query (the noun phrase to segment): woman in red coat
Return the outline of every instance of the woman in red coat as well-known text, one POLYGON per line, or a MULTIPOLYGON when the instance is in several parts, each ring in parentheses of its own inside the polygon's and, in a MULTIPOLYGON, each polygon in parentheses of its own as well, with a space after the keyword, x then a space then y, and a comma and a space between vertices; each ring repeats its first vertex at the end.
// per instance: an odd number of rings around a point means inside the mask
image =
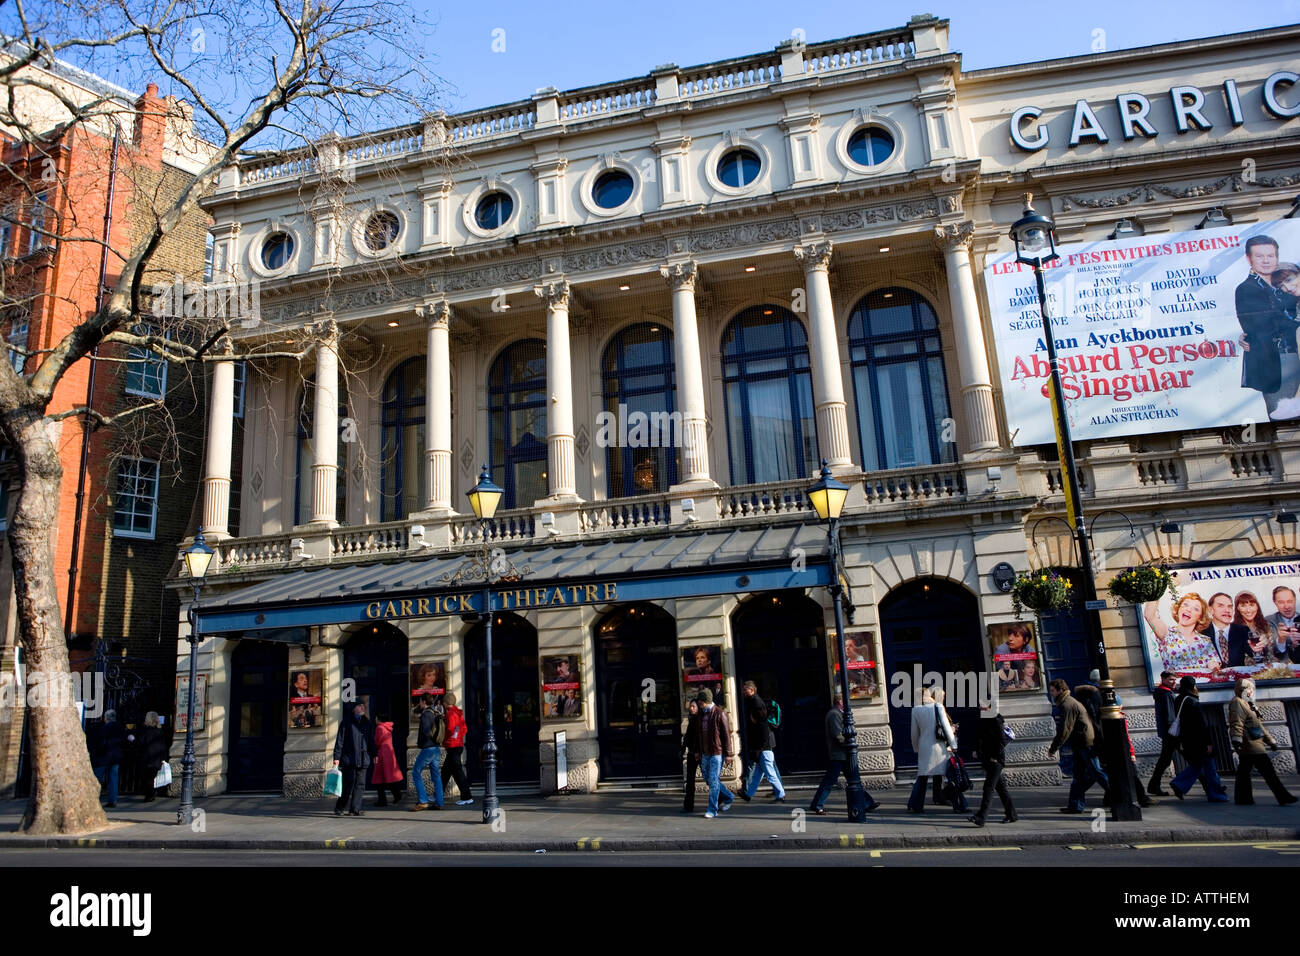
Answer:
POLYGON ((397 761, 392 741, 393 733, 393 721, 385 714, 379 714, 375 725, 374 738, 376 754, 372 772, 372 783, 378 787, 378 807, 387 807, 387 791, 391 791, 395 805, 400 801, 404 776, 397 761))

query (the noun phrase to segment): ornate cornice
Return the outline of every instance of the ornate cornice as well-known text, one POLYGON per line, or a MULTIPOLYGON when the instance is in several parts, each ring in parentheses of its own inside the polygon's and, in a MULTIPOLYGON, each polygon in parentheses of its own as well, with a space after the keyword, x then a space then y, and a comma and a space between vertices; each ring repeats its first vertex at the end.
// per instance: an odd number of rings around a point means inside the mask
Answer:
POLYGON ((1153 202, 1160 196, 1176 199, 1198 198, 1215 194, 1229 188, 1234 192, 1243 192, 1250 186, 1261 188, 1290 188, 1300 183, 1300 174, 1272 176, 1253 176, 1247 179, 1243 173, 1234 173, 1212 181, 1176 186, 1149 183, 1136 186, 1126 192, 1110 194, 1079 194, 1063 196, 1060 201, 1062 211, 1070 211, 1076 206, 1092 209, 1105 209, 1126 206, 1136 201, 1153 202))

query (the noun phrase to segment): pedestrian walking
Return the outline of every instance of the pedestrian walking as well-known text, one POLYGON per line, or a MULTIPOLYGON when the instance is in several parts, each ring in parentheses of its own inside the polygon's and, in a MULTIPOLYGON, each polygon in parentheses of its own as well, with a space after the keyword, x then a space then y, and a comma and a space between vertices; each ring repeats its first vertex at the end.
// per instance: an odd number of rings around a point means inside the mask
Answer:
POLYGON ((163 764, 167 760, 168 750, 158 713, 151 711, 146 714, 143 728, 141 732, 139 746, 142 775, 141 785, 144 795, 144 802, 155 801, 157 789, 153 784, 163 764))
POLYGON ((473 803, 473 799, 469 779, 463 764, 464 751, 467 735, 467 725, 462 711, 457 705, 457 696, 449 691, 444 697, 444 705, 446 725, 445 754, 441 776, 441 786, 445 795, 448 779, 454 777, 458 789, 459 797, 456 805, 468 805, 473 803))
POLYGON ((1170 786, 1175 796, 1181 801, 1194 782, 1199 778, 1210 802, 1227 802, 1229 798, 1214 763, 1212 742, 1200 705, 1195 680, 1191 675, 1180 678, 1175 705, 1175 720, 1177 724, 1180 749, 1187 765, 1182 772, 1175 776, 1170 786))
POLYGON ((1239 760, 1234 791, 1234 803, 1241 805, 1254 805, 1251 777, 1253 770, 1258 769, 1262 778, 1282 806, 1289 805, 1300 799, 1288 792, 1279 779, 1266 750, 1278 750, 1277 743, 1264 726, 1259 712, 1255 705, 1255 682, 1248 678, 1238 678, 1235 684, 1235 695, 1229 706, 1228 717, 1230 735, 1239 760))
MULTIPOLYGON (((942 706, 943 690, 935 687, 923 690, 920 704, 913 708, 911 716, 911 743, 918 756, 917 777, 907 804, 909 812, 923 813, 927 780, 933 780, 934 804, 944 802, 945 774, 949 755, 955 752, 957 744, 951 724, 942 706)), ((959 812, 962 807, 960 793, 954 791, 951 801, 954 811, 959 812)))
POLYGON ((691 700, 687 706, 686 728, 683 734, 681 746, 681 758, 686 761, 685 778, 685 793, 683 807, 683 813, 694 813, 695 791, 695 782, 700 763, 700 707, 697 700, 691 700))
POLYGON ((1129 758, 1126 768, 1128 775, 1130 789, 1135 796, 1139 805, 1143 808, 1149 808, 1156 805, 1157 801, 1143 789, 1139 776, 1137 766, 1136 753, 1126 715, 1121 711, 1125 736, 1129 752, 1129 758))
POLYGON ((376 786, 378 793, 377 807, 387 807, 387 794, 391 792, 394 805, 400 802, 404 776, 396 757, 393 742, 393 723, 387 714, 377 714, 374 726, 375 757, 372 767, 372 783, 376 786))
MULTIPOLYGON (((825 734, 829 759, 828 769, 821 780, 809 808, 811 812, 817 815, 825 815, 824 802, 841 774, 845 775, 846 787, 848 782, 846 741, 844 735, 844 705, 842 691, 836 688, 833 697, 833 704, 825 718, 825 734)), ((864 810, 871 813, 881 805, 867 792, 866 795, 867 805, 864 810)))
POLYGON ((126 733, 122 725, 117 722, 116 710, 105 710, 102 722, 91 726, 87 741, 91 759, 93 772, 102 785, 106 785, 107 807, 114 808, 117 804, 120 767, 123 760, 126 746, 126 733))
POLYGON ((1004 778, 1006 737, 1005 720, 995 707, 982 705, 977 735, 976 750, 985 774, 985 778, 980 805, 976 812, 967 819, 977 826, 983 828, 992 797, 996 793, 1004 809, 1003 823, 1015 822, 1018 818, 1004 778))
POLYGON ((1085 807, 1084 795, 1093 784, 1100 783, 1107 790, 1109 783, 1092 749, 1095 740, 1093 727, 1084 707, 1072 697, 1067 683, 1061 679, 1054 679, 1049 686, 1049 692, 1059 709, 1057 733, 1049 746, 1049 756, 1054 756, 1066 744, 1072 749, 1073 777, 1068 796, 1068 804, 1059 812, 1070 814, 1084 813, 1085 807))
POLYGON ((443 708, 432 695, 422 694, 417 700, 416 714, 418 718, 417 746, 419 752, 412 770, 412 776, 416 793, 417 803, 412 807, 411 811, 422 811, 431 808, 422 774, 426 768, 431 768, 430 775, 434 786, 435 798, 432 807, 442 810, 444 797, 439 761, 442 745, 446 741, 447 725, 443 708))
POLYGON ((730 810, 735 797, 721 781, 721 772, 724 762, 733 756, 731 745, 731 731, 726 713, 722 708, 714 704, 711 689, 705 688, 700 691, 698 699, 702 710, 700 717, 700 741, 701 765, 709 790, 708 808, 704 816, 710 819, 715 818, 718 813, 730 810))
POLYGON ((758 694, 755 682, 747 680, 742 687, 746 699, 747 739, 753 768, 748 786, 740 795, 749 803, 765 776, 774 788, 774 803, 785 803, 785 791, 775 761, 775 730, 769 719, 770 710, 767 702, 758 694))
POLYGON ((1159 684, 1153 691, 1157 735, 1161 741, 1161 749, 1147 788, 1147 793, 1153 796, 1167 796, 1168 792, 1160 786, 1178 748, 1178 739, 1169 734, 1169 728, 1174 716, 1174 705, 1176 681, 1176 675, 1169 671, 1162 671, 1159 684))
POLYGON ((339 727, 333 752, 334 766, 339 767, 343 775, 343 790, 334 807, 334 815, 341 815, 346 807, 350 815, 363 816, 362 804, 367 770, 372 762, 373 738, 364 703, 356 703, 344 716, 339 727))

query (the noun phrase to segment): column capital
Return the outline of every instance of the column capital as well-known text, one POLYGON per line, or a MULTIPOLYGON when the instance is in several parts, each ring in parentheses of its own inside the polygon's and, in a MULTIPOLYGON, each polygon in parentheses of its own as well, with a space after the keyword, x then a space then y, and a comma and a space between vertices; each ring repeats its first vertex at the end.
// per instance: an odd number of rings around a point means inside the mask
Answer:
POLYGON ((800 262, 806 270, 817 270, 824 271, 828 270, 833 250, 833 242, 829 239, 821 239, 797 246, 793 250, 796 260, 800 262))
POLYGON ((429 327, 449 327, 451 312, 450 303, 445 299, 429 299, 415 307, 415 312, 429 327))
POLYGON ((661 266, 659 270, 662 277, 667 280, 674 292, 686 289, 694 292, 698 273, 697 263, 691 259, 661 266))
POLYGON ((944 252, 954 251, 962 247, 969 248, 974 238, 974 223, 968 220, 958 223, 935 227, 934 238, 937 246, 944 252))
POLYGON ((327 344, 337 344, 339 331, 332 312, 328 311, 320 311, 315 314, 315 321, 312 322, 309 330, 312 335, 317 337, 327 344))
POLYGON ((566 279, 556 279, 534 285, 534 291, 537 296, 546 300, 548 310, 568 310, 571 287, 566 279))

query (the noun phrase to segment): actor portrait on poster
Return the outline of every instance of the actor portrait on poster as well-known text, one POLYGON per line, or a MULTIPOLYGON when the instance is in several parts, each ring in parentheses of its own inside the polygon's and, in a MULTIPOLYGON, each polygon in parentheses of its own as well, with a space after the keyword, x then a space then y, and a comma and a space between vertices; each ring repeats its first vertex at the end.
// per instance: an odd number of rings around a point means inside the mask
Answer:
POLYGON ((288 724, 290 729, 312 729, 323 726, 322 708, 324 681, 324 668, 293 668, 290 673, 288 724))
POLYGON ((682 701, 683 713, 690 702, 698 697, 701 690, 707 688, 712 692, 715 703, 725 706, 723 692, 725 681, 722 664, 723 658, 722 648, 718 645, 695 645, 681 651, 681 660, 684 692, 682 701))
POLYGON ((542 674, 543 718, 553 720, 570 720, 582 718, 583 712, 580 655, 576 654, 546 656, 541 660, 542 674))
POLYGON ((446 661, 423 661, 410 664, 410 694, 413 705, 416 698, 426 695, 443 696, 446 692, 446 661))
POLYGON ((1040 662, 1032 625, 1024 620, 988 625, 988 637, 995 677, 998 681, 998 693, 1011 693, 1042 690, 1043 684, 1040 662))

